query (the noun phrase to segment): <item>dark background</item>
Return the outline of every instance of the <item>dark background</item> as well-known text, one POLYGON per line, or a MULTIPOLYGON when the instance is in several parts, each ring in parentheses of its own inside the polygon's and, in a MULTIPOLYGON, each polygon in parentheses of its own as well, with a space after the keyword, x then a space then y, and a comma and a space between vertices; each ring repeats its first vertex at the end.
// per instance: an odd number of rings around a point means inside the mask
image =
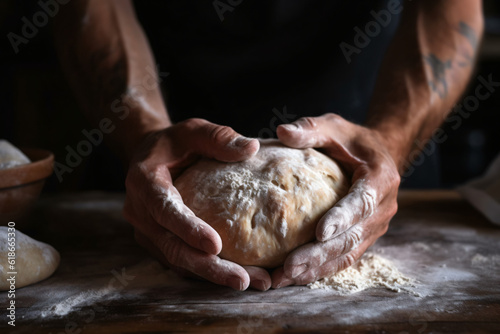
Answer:
MULTIPOLYGON (((50 22, 47 26, 40 28, 38 32, 26 45, 21 45, 19 53, 15 54, 7 38, 8 32, 20 33, 23 23, 20 19, 24 16, 31 18, 40 8, 35 1, 1 0, 0 5, 0 30, 2 37, 0 48, 0 138, 6 139, 17 146, 45 148, 54 152, 57 161, 64 162, 67 146, 75 147, 83 138, 82 130, 94 128, 83 117, 60 68, 52 43, 50 22)), ((492 160, 500 151, 500 92, 496 92, 488 99, 481 102, 479 109, 473 112, 457 130, 453 129, 446 123, 442 126, 448 136, 447 140, 439 146, 441 186, 447 188, 452 187, 481 174, 492 160)), ((73 172, 64 174, 64 181, 60 183, 54 175, 48 180, 45 192, 94 189, 109 190, 123 190, 123 173, 119 162, 109 157, 113 156, 105 145, 98 145, 93 151, 73 172)), ((495 81, 500 81, 500 7, 497 0, 484 1, 486 24, 485 36, 479 54, 476 72, 471 79, 470 88, 464 95, 474 94, 474 88, 478 85, 477 76, 481 75, 486 78, 492 74, 495 81)))

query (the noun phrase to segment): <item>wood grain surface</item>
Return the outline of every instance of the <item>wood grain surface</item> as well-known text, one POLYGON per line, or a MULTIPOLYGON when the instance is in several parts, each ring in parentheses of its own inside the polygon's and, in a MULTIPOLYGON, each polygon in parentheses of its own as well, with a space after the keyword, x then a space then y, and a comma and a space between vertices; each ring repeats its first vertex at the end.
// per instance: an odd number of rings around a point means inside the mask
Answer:
POLYGON ((345 296, 334 291, 312 290, 306 287, 291 287, 263 292, 251 290, 240 292, 206 282, 180 278, 160 265, 134 243, 131 227, 121 217, 123 194, 91 193, 64 195, 43 199, 26 224, 17 228, 29 235, 53 245, 62 255, 61 265, 52 277, 42 282, 16 291, 16 328, 8 326, 5 314, 7 295, 1 292, 0 333, 176 333, 193 332, 224 333, 432 333, 500 333, 500 228, 489 223, 453 191, 402 191, 399 197, 399 211, 386 234, 372 247, 372 251, 394 262, 401 272, 419 281, 414 288, 398 293, 381 288, 374 288, 345 296))

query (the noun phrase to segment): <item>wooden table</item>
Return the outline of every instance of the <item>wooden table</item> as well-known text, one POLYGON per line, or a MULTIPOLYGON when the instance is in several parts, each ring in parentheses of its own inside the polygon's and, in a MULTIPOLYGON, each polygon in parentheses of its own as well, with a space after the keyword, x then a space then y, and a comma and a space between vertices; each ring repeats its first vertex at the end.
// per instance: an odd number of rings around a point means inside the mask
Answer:
MULTIPOLYGON (((182 332, 245 333, 287 332, 292 333, 328 332, 355 333, 367 332, 414 333, 444 332, 449 333, 500 333, 500 228, 489 223, 455 193, 450 191, 402 191, 399 198, 400 209, 386 234, 370 250, 393 261, 403 273, 419 281, 415 290, 421 297, 406 293, 396 293, 379 287, 346 296, 340 295, 334 291, 311 290, 306 287, 292 287, 264 292, 252 291, 238 292, 206 282, 183 279, 163 268, 133 242, 131 227, 121 218, 122 194, 87 193, 43 199, 24 232, 51 244, 60 251, 62 258, 60 267, 52 277, 38 284, 18 290, 16 296, 16 328, 7 326, 2 303, 0 332, 26 333, 145 333, 182 332)), ((7 293, 0 293, 3 304, 7 293)))

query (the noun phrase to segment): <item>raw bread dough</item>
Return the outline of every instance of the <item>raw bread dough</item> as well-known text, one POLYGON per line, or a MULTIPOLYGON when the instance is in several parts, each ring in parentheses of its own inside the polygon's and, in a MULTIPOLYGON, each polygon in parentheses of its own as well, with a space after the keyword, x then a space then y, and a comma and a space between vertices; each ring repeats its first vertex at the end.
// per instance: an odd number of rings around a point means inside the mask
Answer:
POLYGON ((0 140, 0 169, 5 169, 14 167, 19 165, 26 164, 31 162, 28 157, 27 157, 18 149, 9 142, 5 140, 0 140))
POLYGON ((340 168, 332 159, 313 149, 302 150, 284 147, 276 141, 261 141, 261 148, 255 156, 247 161, 236 163, 225 163, 207 159, 202 159, 183 173, 174 183, 181 195, 185 204, 199 217, 212 226, 220 234, 223 245, 220 257, 244 265, 253 265, 270 268, 282 265, 287 255, 295 248, 314 239, 316 223, 322 215, 348 192, 348 181, 340 168))
MULTIPOLYGON (((45 243, 37 241, 24 234, 17 229, 15 232, 15 272, 17 272, 15 279, 15 287, 20 288, 40 281, 49 277, 57 269, 60 259, 59 253, 51 246, 45 243)), ((9 290, 10 283, 7 280, 11 275, 6 274, 10 271, 8 261, 9 245, 10 241, 7 240, 13 236, 8 236, 8 228, 4 226, 0 226, 0 291, 4 291, 9 290)))

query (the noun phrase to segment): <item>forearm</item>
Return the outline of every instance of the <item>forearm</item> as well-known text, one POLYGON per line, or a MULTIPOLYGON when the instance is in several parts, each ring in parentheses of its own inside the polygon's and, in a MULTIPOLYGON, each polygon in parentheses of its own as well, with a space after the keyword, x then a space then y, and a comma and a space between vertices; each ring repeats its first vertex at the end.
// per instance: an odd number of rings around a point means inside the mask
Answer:
POLYGON ((367 126, 377 130, 382 134, 401 173, 404 172, 404 162, 415 147, 417 141, 424 142, 428 140, 434 131, 443 121, 464 90, 473 70, 475 54, 482 34, 483 24, 480 0, 463 0, 459 6, 455 0, 426 0, 422 1, 405 2, 406 4, 400 26, 383 62, 370 107, 367 126))
POLYGON ((101 119, 108 118, 113 122, 114 129, 106 138, 107 142, 127 162, 135 148, 147 134, 169 126, 170 122, 160 92, 159 83, 163 78, 157 76, 155 63, 147 41, 135 17, 131 3, 127 1, 74 0, 62 9, 55 22, 55 40, 61 62, 84 113, 94 126, 98 126, 101 119))

